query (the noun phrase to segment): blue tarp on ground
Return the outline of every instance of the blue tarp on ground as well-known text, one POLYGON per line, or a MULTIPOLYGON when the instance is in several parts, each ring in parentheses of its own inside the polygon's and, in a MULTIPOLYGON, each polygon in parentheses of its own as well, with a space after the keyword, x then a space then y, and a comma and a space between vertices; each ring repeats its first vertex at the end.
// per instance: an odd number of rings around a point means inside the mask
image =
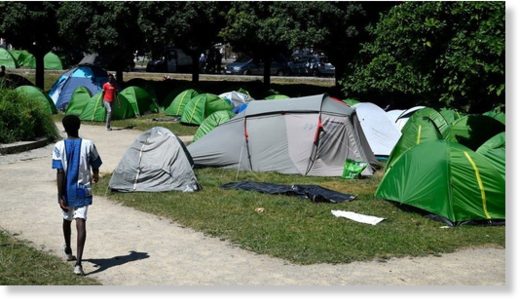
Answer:
POLYGON ((233 182, 222 185, 221 188, 228 189, 236 189, 260 192, 270 194, 280 194, 309 199, 314 202, 318 202, 337 203, 354 200, 356 196, 351 194, 347 194, 327 189, 317 185, 283 185, 268 183, 244 181, 245 182, 233 182))

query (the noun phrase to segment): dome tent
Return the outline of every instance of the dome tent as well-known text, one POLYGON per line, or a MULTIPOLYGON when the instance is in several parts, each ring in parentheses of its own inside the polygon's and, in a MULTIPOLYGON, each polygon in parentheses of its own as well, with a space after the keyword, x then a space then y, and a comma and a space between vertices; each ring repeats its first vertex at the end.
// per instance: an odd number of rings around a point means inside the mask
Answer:
POLYGON ((162 127, 154 127, 138 136, 125 153, 113 173, 109 183, 109 188, 115 191, 126 192, 154 192, 175 191, 192 192, 200 189, 194 172, 192 168, 193 162, 182 141, 169 130, 162 127))
POLYGON ((404 153, 388 168, 375 193, 376 197, 397 202, 424 210, 440 217, 448 224, 453 225, 469 221, 496 220, 505 219, 505 175, 486 157, 460 144, 443 140, 437 140, 420 144, 410 149, 404 153))
POLYGON ((351 106, 356 109, 355 110, 366 138, 373 152, 376 157, 388 157, 402 134, 395 124, 387 116, 384 110, 375 104, 367 102, 361 102, 351 106))
POLYGON ((245 110, 188 146, 189 151, 196 165, 229 168, 247 171, 273 171, 278 173, 323 176, 342 176, 346 161, 349 160, 369 164, 362 172, 363 177, 374 174, 374 168, 378 163, 365 138, 354 109, 326 95, 315 95, 273 102, 251 101, 245 110))
POLYGON ((97 94, 93 95, 85 106, 80 115, 79 118, 84 121, 93 121, 102 122, 106 120, 106 110, 104 107, 102 100, 102 93, 98 92, 97 94))
POLYGON ((67 106, 65 113, 68 114, 80 116, 83 111, 87 105, 90 101, 92 96, 91 97, 90 91, 86 88, 82 86, 81 86, 77 88, 76 88, 73 93, 71 99, 71 100, 67 106))
POLYGON ((142 115, 147 112, 152 112, 156 113, 159 112, 159 107, 156 102, 152 95, 148 93, 145 89, 135 86, 131 86, 122 90, 117 96, 117 98, 113 105, 113 119, 125 119, 134 117, 138 117, 142 115))
MULTIPOLYGON (((158 112, 158 107, 154 100, 150 95, 150 94, 143 89, 135 86, 124 88, 118 95, 112 106, 112 116, 113 120, 118 120, 136 117, 141 115, 149 111, 154 112, 158 112)), ((106 120, 106 110, 104 107, 102 99, 102 93, 100 92, 91 97, 81 113, 80 118, 81 120, 102 122, 106 120)))
POLYGON ((400 115, 396 118, 394 122, 397 126, 398 129, 402 129, 406 124, 410 117, 417 111, 423 108, 425 108, 425 106, 414 106, 416 107, 409 108, 402 111, 400 115))
POLYGON ((235 114, 231 111, 216 111, 210 115, 204 120, 195 133, 193 137, 193 142, 201 138, 208 133, 218 126, 231 119, 235 114))
POLYGON ((450 124, 446 138, 448 140, 460 143, 475 151, 478 148, 490 138, 499 133, 505 131, 505 125, 499 121, 491 117, 483 115, 466 115, 450 124))
POLYGON ((50 98, 39 88, 34 86, 28 85, 24 85, 16 88, 15 90, 20 93, 25 95, 31 99, 31 100, 39 102, 44 105, 47 110, 50 114, 56 114, 57 112, 56 108, 54 104, 50 98))
POLYGON ((209 93, 203 93, 199 94, 190 100, 186 105, 183 113, 181 117, 181 123, 188 124, 196 125, 200 125, 208 116, 217 111, 224 110, 232 111, 233 105, 226 101, 222 99, 216 95, 209 93))
POLYGON ((17 62, 15 58, 11 53, 11 52, 4 48, 0 47, 0 65, 2 65, 6 67, 6 68, 13 69, 17 68, 17 62))
POLYGON ((85 87, 93 95, 101 91, 102 91, 102 86, 108 79, 108 75, 106 71, 101 68, 94 65, 79 65, 70 69, 61 75, 51 88, 49 95, 58 110, 64 111, 71 99, 73 93, 75 89, 81 86, 85 87))
POLYGON ((245 104, 249 102, 254 100, 251 96, 245 93, 237 91, 231 91, 219 94, 219 97, 231 103, 235 108, 243 104, 245 104))
POLYGON ((439 112, 441 116, 445 119, 448 124, 450 124, 466 115, 454 109, 446 108, 442 108, 439 112))
POLYGON ((501 132, 488 140, 478 148, 476 152, 484 156, 490 160, 497 168, 501 170, 505 176, 506 164, 506 141, 505 132, 501 132))
MULTIPOLYGON (((11 52, 13 56, 16 60, 18 67, 23 68, 27 68, 36 69, 36 60, 33 54, 25 50, 12 50, 11 52)), ((44 57, 44 69, 49 70, 62 70, 63 66, 60 58, 56 54, 52 52, 48 52, 44 57)))
POLYGON ((168 100, 173 99, 168 107, 164 111, 166 115, 173 116, 182 116, 183 112, 186 105, 192 98, 199 94, 196 90, 192 89, 187 89, 178 94, 174 91, 169 94, 166 98, 168 104, 168 100))
POLYGON ((430 108, 423 108, 414 112, 401 130, 402 134, 391 153, 387 163, 387 168, 393 162, 402 154, 413 147, 421 143, 442 139, 447 135, 448 128, 449 126, 442 116, 434 109, 430 108))

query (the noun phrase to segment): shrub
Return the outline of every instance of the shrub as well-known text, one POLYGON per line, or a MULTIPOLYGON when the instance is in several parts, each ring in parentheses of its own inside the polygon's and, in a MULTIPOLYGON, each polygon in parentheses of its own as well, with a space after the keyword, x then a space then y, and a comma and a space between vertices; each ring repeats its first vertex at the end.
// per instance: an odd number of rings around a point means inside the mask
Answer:
POLYGON ((33 140, 42 137, 46 137, 51 141, 55 141, 59 136, 58 131, 52 119, 50 114, 46 112, 43 103, 35 102, 26 96, 22 95, 11 89, 0 88, 0 143, 10 143, 23 140, 33 140))

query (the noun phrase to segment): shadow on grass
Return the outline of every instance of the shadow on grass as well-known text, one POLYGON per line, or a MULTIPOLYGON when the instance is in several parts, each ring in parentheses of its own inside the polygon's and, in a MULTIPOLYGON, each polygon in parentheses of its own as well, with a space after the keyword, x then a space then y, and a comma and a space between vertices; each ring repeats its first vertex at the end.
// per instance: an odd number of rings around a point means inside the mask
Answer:
POLYGON ((97 269, 93 271, 86 274, 87 275, 95 274, 106 270, 112 267, 125 264, 129 262, 145 259, 150 257, 147 252, 142 252, 130 251, 128 255, 116 256, 111 258, 101 259, 87 259, 83 260, 94 264, 97 269))

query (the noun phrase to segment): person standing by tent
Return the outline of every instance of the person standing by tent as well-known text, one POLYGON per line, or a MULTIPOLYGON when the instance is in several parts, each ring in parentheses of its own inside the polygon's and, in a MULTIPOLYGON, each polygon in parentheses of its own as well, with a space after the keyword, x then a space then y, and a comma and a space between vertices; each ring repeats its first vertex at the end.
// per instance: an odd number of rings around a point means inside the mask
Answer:
POLYGON ((1 65, 0 70, 0 77, 4 77, 6 74, 6 67, 3 65, 1 65))
POLYGON ((109 74, 108 76, 108 80, 103 86, 102 96, 103 102, 105 108, 107 113, 106 118, 106 127, 108 131, 112 131, 111 124, 111 123, 113 103, 115 100, 117 93, 117 89, 115 84, 115 80, 113 74, 109 74))
POLYGON ((65 243, 64 250, 65 257, 67 261, 71 261, 76 260, 73 272, 78 275, 84 275, 82 264, 82 258, 86 237, 86 224, 88 208, 92 203, 91 185, 95 183, 99 180, 99 168, 102 162, 94 143, 90 140, 80 138, 78 134, 80 126, 80 118, 74 115, 67 115, 61 120, 67 134, 67 139, 57 142, 54 147, 52 155, 52 168, 57 170, 57 180, 58 202, 63 214, 63 234, 65 243), (72 256, 71 241, 71 222, 75 218, 77 233, 77 257, 72 256))

